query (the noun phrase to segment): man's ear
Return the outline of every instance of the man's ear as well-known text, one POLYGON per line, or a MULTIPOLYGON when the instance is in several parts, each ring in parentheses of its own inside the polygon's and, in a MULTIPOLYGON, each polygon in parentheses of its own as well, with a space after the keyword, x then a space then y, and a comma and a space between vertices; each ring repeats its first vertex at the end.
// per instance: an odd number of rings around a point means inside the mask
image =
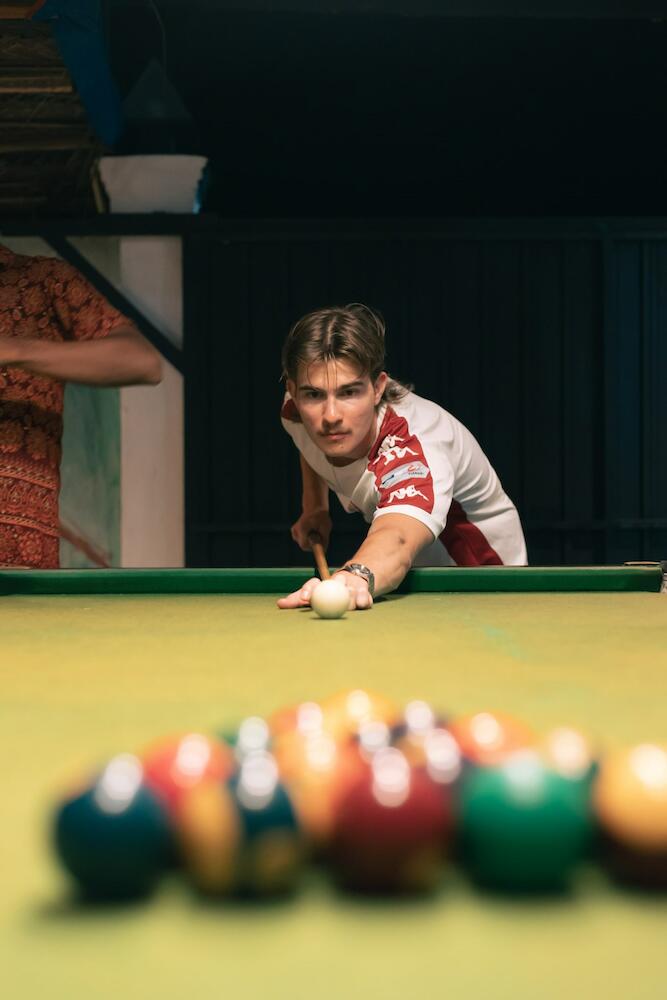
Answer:
POLYGON ((296 383, 290 379, 286 379, 286 385, 287 389, 291 397, 294 399, 296 395, 296 383))
POLYGON ((380 402, 388 381, 388 376, 386 372, 381 372, 375 381, 373 388, 374 388, 374 396, 375 406, 379 405, 380 402))

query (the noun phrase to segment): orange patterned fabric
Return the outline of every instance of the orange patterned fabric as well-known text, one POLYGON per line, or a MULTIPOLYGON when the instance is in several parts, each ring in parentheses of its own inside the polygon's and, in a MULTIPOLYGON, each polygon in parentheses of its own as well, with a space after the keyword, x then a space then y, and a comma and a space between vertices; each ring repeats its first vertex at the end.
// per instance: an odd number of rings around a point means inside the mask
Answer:
MULTIPOLYGON (((38 376, 15 367, 0 369, 0 567, 58 568, 59 562, 59 531, 58 504, 63 413, 64 383, 50 378, 38 376)), ((128 322, 71 265, 54 258, 19 256, 0 245, 0 339, 11 337, 57 341, 88 340, 104 337, 112 328, 128 322)))

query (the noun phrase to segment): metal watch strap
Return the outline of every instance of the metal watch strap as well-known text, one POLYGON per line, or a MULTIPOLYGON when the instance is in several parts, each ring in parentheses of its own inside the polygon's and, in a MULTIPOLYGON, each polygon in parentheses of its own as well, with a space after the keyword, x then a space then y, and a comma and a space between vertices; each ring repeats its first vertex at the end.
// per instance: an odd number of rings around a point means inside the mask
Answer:
POLYGON ((349 563, 342 567, 342 571, 348 572, 363 578, 367 583, 370 595, 373 597, 375 588, 375 580, 373 572, 369 568, 362 564, 358 563, 349 563))

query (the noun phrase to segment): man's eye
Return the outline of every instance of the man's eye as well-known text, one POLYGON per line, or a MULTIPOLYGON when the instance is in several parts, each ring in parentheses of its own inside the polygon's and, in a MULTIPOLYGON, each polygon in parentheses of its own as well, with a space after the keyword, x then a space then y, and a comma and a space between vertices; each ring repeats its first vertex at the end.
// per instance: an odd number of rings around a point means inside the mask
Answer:
POLYGON ((304 394, 306 399, 316 399, 320 397, 320 393, 315 390, 306 390, 304 394))
POLYGON ((354 388, 350 388, 343 391, 342 395, 346 397, 352 396, 356 396, 358 393, 358 389, 354 388))

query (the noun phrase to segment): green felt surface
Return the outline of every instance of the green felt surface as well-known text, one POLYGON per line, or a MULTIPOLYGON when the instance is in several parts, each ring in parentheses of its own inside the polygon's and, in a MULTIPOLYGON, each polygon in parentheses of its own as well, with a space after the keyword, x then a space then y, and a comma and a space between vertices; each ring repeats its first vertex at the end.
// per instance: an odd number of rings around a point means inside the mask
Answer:
POLYGON ((406 998, 427 991, 433 996, 523 998, 603 995, 607 998, 656 998, 663 995, 667 899, 618 891, 594 867, 581 870, 570 898, 527 901, 491 898, 476 893, 457 872, 444 876, 441 890, 433 900, 390 904, 340 898, 319 875, 310 875, 296 899, 274 906, 200 905, 176 879, 167 881, 153 902, 120 910, 84 910, 73 905, 46 845, 49 810, 59 791, 114 752, 137 749, 157 736, 189 729, 214 730, 298 700, 321 697, 344 687, 367 686, 401 700, 423 696, 451 714, 490 707, 511 711, 542 729, 563 722, 583 727, 605 745, 667 737, 667 596, 656 593, 564 593, 424 594, 392 597, 340 621, 321 621, 308 612, 279 612, 271 597, 232 595, 15 595, 1 600, 0 723, 3 805, 0 940, 3 993, 12 998, 219 997, 233 992, 236 997, 406 998))

